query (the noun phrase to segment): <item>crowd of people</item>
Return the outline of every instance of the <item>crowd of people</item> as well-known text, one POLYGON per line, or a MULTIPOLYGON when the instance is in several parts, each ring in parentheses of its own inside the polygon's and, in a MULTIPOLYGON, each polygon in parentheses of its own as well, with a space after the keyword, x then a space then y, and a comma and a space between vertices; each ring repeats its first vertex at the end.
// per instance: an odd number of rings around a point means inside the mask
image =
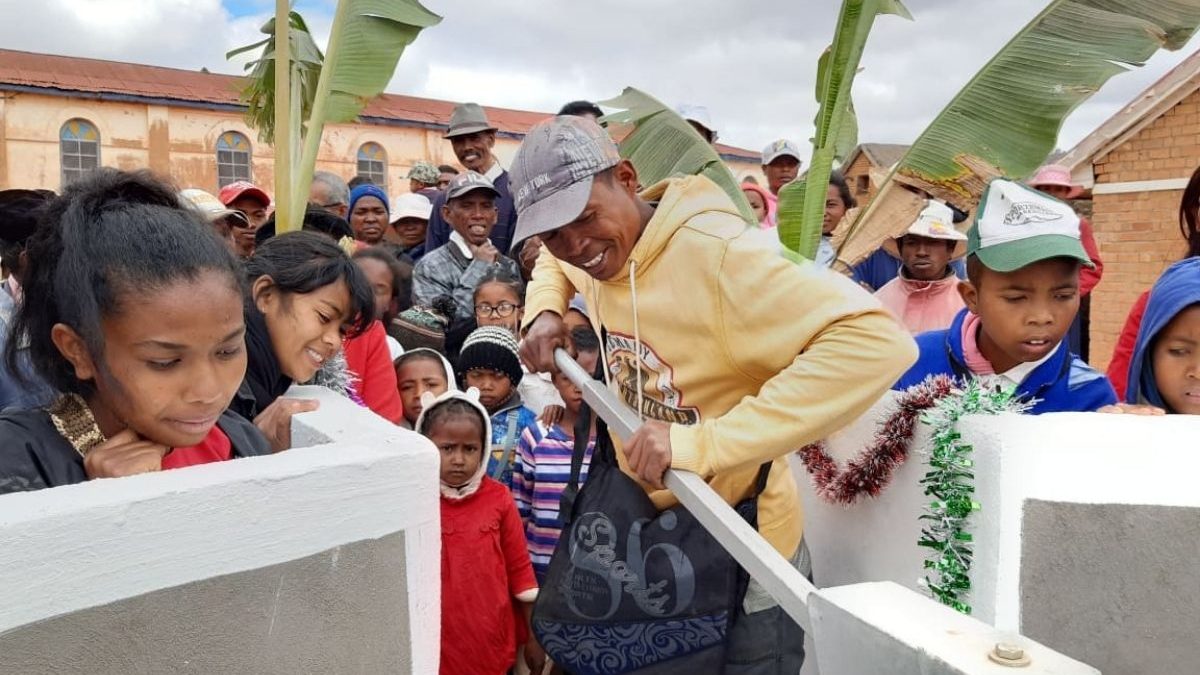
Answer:
MULTIPOLYGON (((1060 411, 1200 414, 1200 170, 1186 189, 1179 219, 1189 250, 1134 306, 1107 375, 1090 368, 1070 347, 1081 301, 1100 281, 1102 266, 1090 226, 1067 202, 1079 193, 1061 167, 1047 166, 1028 184, 993 180, 973 215, 930 197, 917 219, 846 277, 832 272, 832 236, 855 201, 841 175, 831 178, 819 251, 812 265, 788 262, 774 234, 778 191, 799 175, 799 148, 787 139, 771 143, 761 154, 766 187, 748 181, 741 186, 759 221, 746 224, 730 197, 704 177, 679 177, 647 186, 597 121, 602 112, 592 103, 574 102, 530 131, 508 171, 493 156, 496 130, 476 103, 457 106, 444 134, 462 168, 417 162, 408 175, 409 192, 390 196, 378 185, 315 172, 300 232, 277 233, 268 192, 245 181, 224 186, 218 194, 178 188, 149 173, 100 168, 55 193, 32 188, 0 191, 0 344, 0 493, 32 490, 282 451, 291 447, 291 418, 318 405, 284 395, 294 383, 320 383, 433 442, 440 454, 443 532, 442 673, 504 673, 520 658, 536 673, 547 661, 530 628, 531 609, 561 534, 560 499, 569 479, 577 434, 587 434, 583 480, 597 441, 595 422, 581 422, 582 392, 555 367, 554 350, 566 347, 587 372, 600 372, 645 422, 620 454, 621 465, 662 509, 674 502, 662 483, 667 468, 695 471, 732 504, 743 498, 769 466, 757 503, 758 532, 802 573, 811 574, 788 453, 834 432, 866 410, 887 388, 904 389, 937 374, 984 378, 1017 390, 1040 413, 1060 411)), ((803 634, 762 588, 751 582, 729 640, 729 655, 754 672, 796 672, 803 659, 803 634)), ((692 110, 689 120, 710 143, 717 137, 707 116, 692 110)))

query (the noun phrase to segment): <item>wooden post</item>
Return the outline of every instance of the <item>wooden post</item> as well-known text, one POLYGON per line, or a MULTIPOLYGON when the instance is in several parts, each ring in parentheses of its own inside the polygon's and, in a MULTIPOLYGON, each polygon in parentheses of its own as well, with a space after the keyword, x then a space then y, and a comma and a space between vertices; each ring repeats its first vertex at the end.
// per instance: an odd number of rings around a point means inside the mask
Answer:
POLYGON ((275 81, 274 106, 275 124, 275 217, 277 234, 296 229, 290 206, 294 189, 292 156, 293 150, 292 125, 290 43, 290 13, 289 0, 276 0, 274 73, 275 81))

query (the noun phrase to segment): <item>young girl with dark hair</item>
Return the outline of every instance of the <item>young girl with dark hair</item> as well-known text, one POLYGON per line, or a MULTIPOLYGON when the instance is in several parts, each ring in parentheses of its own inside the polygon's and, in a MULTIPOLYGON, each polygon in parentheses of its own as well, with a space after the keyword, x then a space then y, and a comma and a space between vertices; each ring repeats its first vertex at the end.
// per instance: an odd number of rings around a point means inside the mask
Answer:
MULTIPOLYGON (((226 410, 246 370, 241 275, 237 262, 206 224, 179 202, 174 189, 145 173, 128 173, 106 168, 95 171, 67 188, 48 208, 29 244, 23 284, 27 295, 38 301, 22 303, 15 317, 12 334, 29 336, 28 354, 34 370, 61 395, 48 407, 0 415, 0 492, 25 491, 266 453, 268 444, 252 425, 226 410)), ((8 341, 5 357, 11 368, 17 361, 16 341, 8 341)))
POLYGON ((524 660, 532 673, 543 673, 546 657, 528 627, 538 590, 515 502, 507 489, 487 476, 485 456, 491 435, 488 413, 479 402, 479 391, 449 391, 438 397, 426 392, 423 411, 416 423, 416 431, 430 439, 440 454, 441 524, 442 539, 441 586, 442 597, 440 674, 446 675, 493 675, 509 672, 515 663, 518 645, 524 645, 524 660))
POLYGON ((815 262, 821 266, 828 267, 835 261, 836 253, 832 244, 832 235, 840 224, 848 210, 857 207, 857 203, 852 194, 844 177, 840 172, 834 171, 830 177, 830 184, 827 190, 822 230, 815 262))
MULTIPOLYGON (((1150 295, 1149 289, 1142 294, 1131 308, 1117 341, 1106 373, 1121 400, 1126 399, 1130 366, 1133 358, 1140 328, 1150 295)), ((1200 256, 1200 213, 1200 166, 1193 173, 1184 191, 1179 208, 1179 221, 1181 234, 1187 246, 1183 259, 1200 256)))
POLYGON ((394 361, 394 365, 398 389, 403 405, 403 412, 406 428, 413 428, 423 409, 422 399, 427 391, 438 397, 449 390, 458 389, 452 366, 444 356, 430 348, 418 348, 406 352, 394 361))
POLYGON ((245 379, 232 406, 237 412, 260 428, 277 451, 289 447, 291 415, 317 408, 314 401, 280 398, 292 384, 308 382, 328 360, 340 352, 344 337, 360 334, 372 325, 374 318, 374 296, 362 272, 338 245, 325 235, 305 231, 284 233, 265 242, 245 265, 250 287, 245 308, 246 338, 248 361, 245 379))

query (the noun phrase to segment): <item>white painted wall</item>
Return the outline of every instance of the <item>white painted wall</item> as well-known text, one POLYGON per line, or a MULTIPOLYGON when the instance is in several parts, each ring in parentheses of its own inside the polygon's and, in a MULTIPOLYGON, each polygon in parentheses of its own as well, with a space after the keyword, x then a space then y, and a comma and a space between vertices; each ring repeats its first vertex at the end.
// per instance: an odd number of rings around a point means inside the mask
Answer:
POLYGON ((436 673, 439 638, 440 523, 436 453, 426 439, 391 425, 329 391, 309 389, 302 394, 321 399, 321 410, 297 418, 296 439, 321 444, 280 454, 0 497, 0 633, 32 622, 185 583, 293 560, 352 542, 403 532, 406 538, 411 628, 412 673, 436 673))
MULTIPOLYGON (((963 434, 975 449, 977 495, 983 509, 974 516, 975 560, 972 572, 974 616, 1001 629, 1017 631, 1020 623, 1019 593, 1022 510, 1027 499, 1100 504, 1153 504, 1200 507, 1200 494, 1195 481, 1200 472, 1200 452, 1195 451, 1195 439, 1200 437, 1200 417, 1181 416, 1153 418, 1094 414, 1057 414, 966 419, 963 434)), ((817 497, 798 457, 793 464, 805 507, 805 536, 813 555, 815 580, 820 588, 871 581, 890 581, 917 590, 925 552, 916 545, 921 529, 918 519, 927 500, 918 482, 926 471, 917 452, 928 446, 928 428, 920 427, 908 460, 895 474, 892 485, 878 498, 847 507, 828 505, 817 497)), ((865 416, 829 440, 831 454, 843 461, 859 452, 871 441, 877 420, 882 420, 894 405, 891 394, 865 416)))

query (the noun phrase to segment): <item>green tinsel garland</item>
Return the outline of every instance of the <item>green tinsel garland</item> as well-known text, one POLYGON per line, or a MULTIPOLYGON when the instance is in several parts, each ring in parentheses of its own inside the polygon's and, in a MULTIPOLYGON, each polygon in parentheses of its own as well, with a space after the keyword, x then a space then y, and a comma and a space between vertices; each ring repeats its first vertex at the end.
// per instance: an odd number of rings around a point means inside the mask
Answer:
POLYGON ((919 545, 931 549, 923 567, 930 572, 920 582, 936 600, 964 614, 970 614, 972 609, 964 600, 971 588, 970 573, 974 540, 968 529, 970 515, 981 507, 974 497, 974 463, 970 456, 974 448, 962 440, 958 427, 959 419, 971 415, 992 415, 1008 412, 1024 412, 1029 406, 1016 398, 1014 389, 990 388, 973 378, 959 390, 940 400, 935 407, 923 415, 922 422, 933 426, 932 448, 927 454, 929 470, 920 482, 925 486, 924 495, 935 497, 919 518, 928 524, 923 528, 919 545))

